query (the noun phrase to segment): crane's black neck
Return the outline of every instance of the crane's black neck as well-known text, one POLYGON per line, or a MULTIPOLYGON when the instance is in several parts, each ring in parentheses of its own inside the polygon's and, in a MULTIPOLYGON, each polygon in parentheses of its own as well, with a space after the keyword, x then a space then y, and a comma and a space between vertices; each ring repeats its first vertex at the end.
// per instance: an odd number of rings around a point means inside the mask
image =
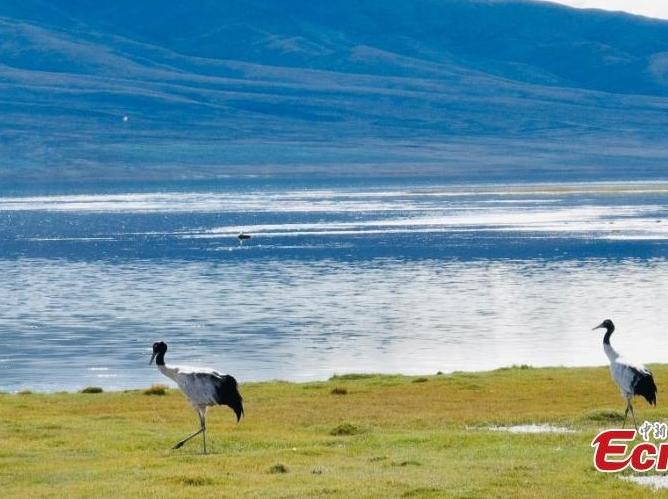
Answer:
POLYGON ((165 354, 165 352, 158 352, 155 359, 156 365, 160 366, 164 366, 165 364, 164 358, 165 354))
POLYGON ((615 329, 614 326, 615 325, 611 325, 606 327, 606 334, 604 335, 603 342, 604 345, 610 345, 610 338, 615 329))

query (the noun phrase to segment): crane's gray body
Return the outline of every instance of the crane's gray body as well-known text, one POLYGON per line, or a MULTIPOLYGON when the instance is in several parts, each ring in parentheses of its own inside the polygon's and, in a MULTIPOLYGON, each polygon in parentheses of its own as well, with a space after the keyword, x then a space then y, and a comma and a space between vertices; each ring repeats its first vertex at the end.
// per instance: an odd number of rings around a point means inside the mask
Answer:
POLYGON ((156 342, 153 346, 153 354, 151 362, 155 359, 158 368, 161 373, 175 382, 188 399, 195 409, 200 420, 200 429, 176 444, 173 448, 179 448, 186 442, 198 434, 203 433, 203 449, 206 454, 206 413, 209 406, 218 405, 227 405, 234 410, 238 422, 244 413, 243 406, 243 400, 238 390, 237 383, 234 377, 220 373, 212 369, 181 366, 169 366, 165 364, 164 357, 168 346, 163 342, 156 342))

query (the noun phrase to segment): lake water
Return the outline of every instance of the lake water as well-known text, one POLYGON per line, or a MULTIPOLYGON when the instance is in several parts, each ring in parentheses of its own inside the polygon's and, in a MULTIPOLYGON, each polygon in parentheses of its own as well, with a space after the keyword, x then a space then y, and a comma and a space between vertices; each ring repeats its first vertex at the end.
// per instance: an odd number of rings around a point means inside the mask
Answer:
POLYGON ((460 370, 485 370, 514 364, 547 365, 599 365, 607 362, 601 347, 601 332, 590 329, 608 317, 619 326, 613 340, 619 349, 644 362, 668 361, 668 336, 664 329, 668 291, 668 187, 666 183, 485 186, 443 186, 400 180, 383 182, 300 184, 224 180, 214 183, 33 190, 3 189, 0 200, 0 390, 72 390, 91 385, 113 388, 141 387, 165 381, 149 363, 151 342, 161 339, 169 343, 168 362, 210 366, 235 375, 241 381, 275 379, 300 381, 326 378, 336 373, 363 372, 433 373, 460 370), (253 238, 240 246, 235 236, 243 230, 253 238))

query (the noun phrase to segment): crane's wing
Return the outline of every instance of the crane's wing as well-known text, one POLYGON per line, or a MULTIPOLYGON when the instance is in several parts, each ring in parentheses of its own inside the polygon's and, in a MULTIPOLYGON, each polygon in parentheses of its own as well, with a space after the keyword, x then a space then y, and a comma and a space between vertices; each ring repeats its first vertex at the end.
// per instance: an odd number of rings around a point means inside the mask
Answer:
POLYGON ((243 400, 238 390, 237 381, 230 375, 226 375, 212 369, 186 366, 171 366, 171 370, 175 373, 173 378, 194 406, 226 405, 233 409, 239 421, 244 412, 243 405, 243 400))
POLYGON ((208 398, 214 403, 220 405, 226 405, 233 409, 236 415, 238 422, 244 413, 243 404, 243 400, 238 390, 237 380, 230 375, 225 375, 215 372, 202 372, 194 374, 195 382, 206 386, 208 398))
POLYGON ((634 364, 621 358, 616 360, 619 367, 615 377, 623 390, 634 395, 638 395, 642 396, 652 405, 656 405, 656 396, 657 388, 651 371, 641 364, 634 364))

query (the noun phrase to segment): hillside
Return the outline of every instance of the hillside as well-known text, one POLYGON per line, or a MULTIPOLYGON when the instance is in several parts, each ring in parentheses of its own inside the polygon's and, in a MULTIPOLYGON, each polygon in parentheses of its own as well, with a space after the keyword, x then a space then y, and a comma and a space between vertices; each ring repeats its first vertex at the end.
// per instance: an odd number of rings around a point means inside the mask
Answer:
POLYGON ((120 1, 91 3, 80 0, 25 1, 0 3, 0 84, 2 88, 0 138, 0 179, 133 178, 196 178, 238 173, 402 174, 407 172, 460 178, 545 179, 566 173, 570 178, 655 178, 663 176, 668 118, 668 22, 599 11, 582 11, 544 3, 492 0, 421 0, 413 2, 370 0, 342 0, 325 4, 300 0, 288 4, 266 0, 120 1))

